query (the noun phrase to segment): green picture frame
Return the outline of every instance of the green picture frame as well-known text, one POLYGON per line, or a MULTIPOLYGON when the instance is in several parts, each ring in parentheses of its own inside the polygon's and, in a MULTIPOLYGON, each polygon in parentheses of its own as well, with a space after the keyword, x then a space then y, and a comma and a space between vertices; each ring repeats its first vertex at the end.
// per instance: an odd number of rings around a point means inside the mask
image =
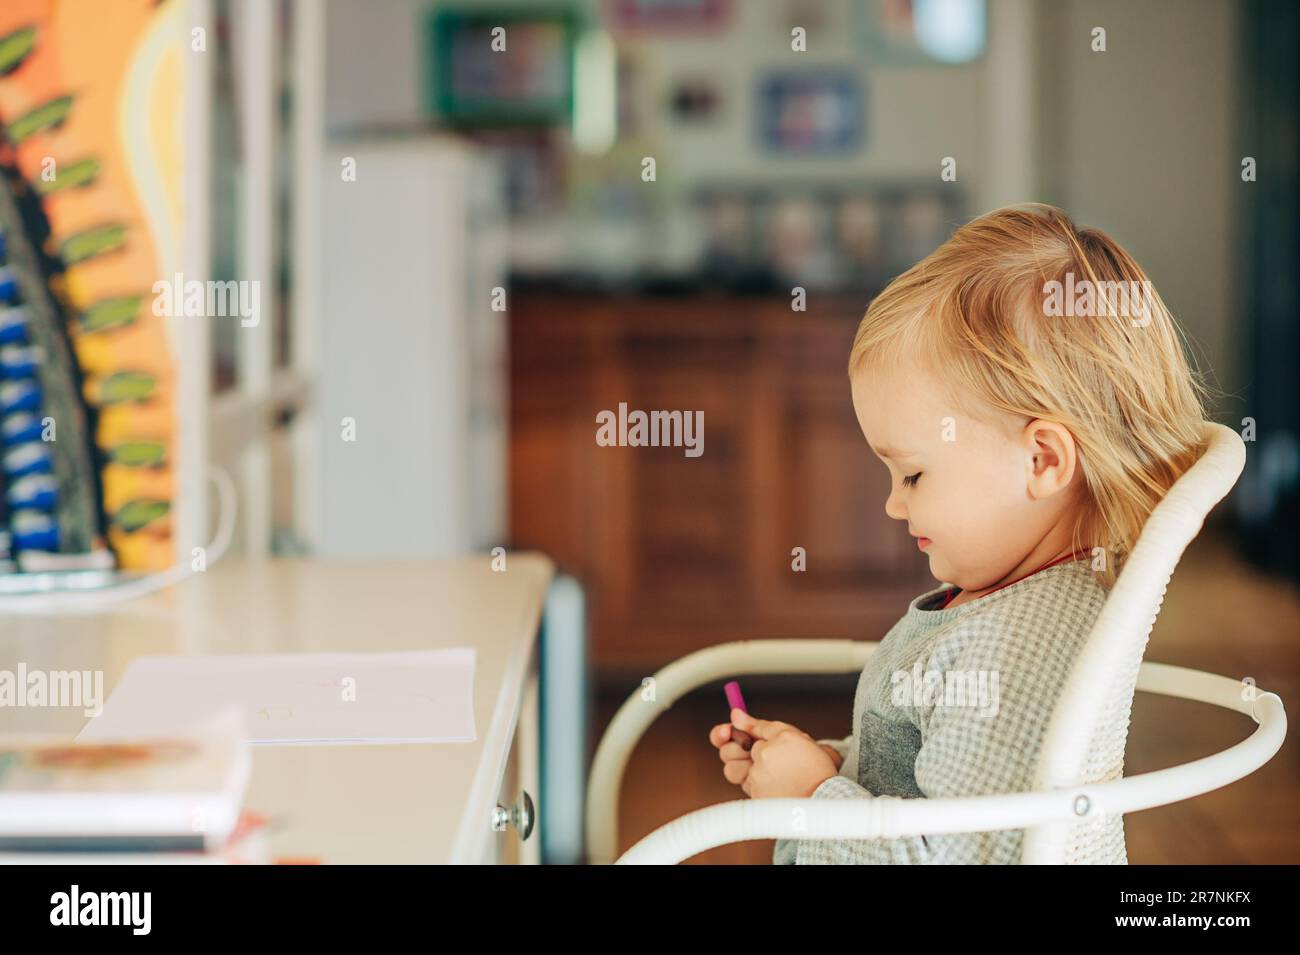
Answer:
POLYGON ((432 11, 426 19, 426 42, 427 108, 438 120, 456 127, 502 128, 570 125, 574 109, 575 51, 583 23, 576 9, 559 5, 546 7, 445 8, 432 11), (536 77, 544 87, 559 78, 559 89, 545 90, 532 98, 510 91, 491 89, 491 82, 503 79, 528 83, 531 78, 518 72, 510 74, 511 42, 535 44, 531 55, 519 59, 538 61, 550 72, 536 77), (466 91, 468 67, 473 67, 477 56, 479 66, 492 62, 485 57, 502 57, 501 69, 495 78, 490 69, 482 71, 489 84, 480 92, 466 91), (504 27, 506 50, 491 52, 492 29, 504 27), (538 47, 554 43, 553 63, 545 64, 538 47), (470 38, 483 41, 482 49, 467 48, 470 38))

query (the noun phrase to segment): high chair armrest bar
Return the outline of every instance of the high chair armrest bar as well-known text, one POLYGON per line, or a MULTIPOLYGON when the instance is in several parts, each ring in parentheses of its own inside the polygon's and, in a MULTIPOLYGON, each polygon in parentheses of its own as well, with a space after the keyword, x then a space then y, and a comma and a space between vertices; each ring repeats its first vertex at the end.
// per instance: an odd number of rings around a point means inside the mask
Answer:
MULTIPOLYGON (((879 641, 807 640, 740 641, 713 646, 688 655, 664 667, 628 698, 610 723, 598 747, 589 780, 587 807, 588 853, 591 864, 612 863, 617 850, 617 813, 623 773, 633 748, 656 717, 690 691, 717 679, 760 673, 815 673, 860 672, 879 641)), ((1103 811, 1134 811, 1201 794, 1240 778, 1269 760, 1280 746, 1286 730, 1285 714, 1279 698, 1228 678, 1164 664, 1144 662, 1140 669, 1136 689, 1210 703, 1250 715, 1261 725, 1250 738, 1224 752, 1181 766, 1094 786, 1074 787, 1043 793, 1027 793, 948 800, 906 800, 907 804, 943 804, 1014 800, 1017 813, 1022 803, 1051 821, 1075 820, 1074 798, 1081 793, 1113 799, 1110 787, 1142 782, 1119 792, 1138 803, 1121 802, 1103 811), (1147 792, 1157 793, 1158 801, 1141 804, 1147 792), (1224 772, 1236 774, 1204 786, 1224 772), (1181 795, 1163 799, 1165 788, 1181 795), (1070 810, 1063 816, 1057 815, 1061 804, 1070 810), (1179 787, 1191 784, 1193 789, 1185 792, 1179 787)), ((729 820, 744 806, 780 803, 832 808, 838 814, 842 806, 855 823, 867 805, 889 801, 888 797, 860 801, 794 800, 745 800, 709 807, 675 820, 713 819, 718 810, 727 810, 729 820)), ((982 815, 980 824, 961 829, 929 828, 895 834, 908 835, 1024 827, 1035 822, 1013 821, 1003 825, 985 825, 982 815)), ((775 838, 779 835, 750 834, 704 845, 668 861, 675 862, 717 845, 748 839, 775 838)), ((837 838, 852 838, 856 829, 836 826, 837 838)), ((637 844, 642 846, 670 823, 637 844)), ((805 828, 798 837, 808 839, 810 830, 805 828)), ((630 855, 619 861, 641 861, 630 855)))
POLYGON ((1151 679, 1157 685, 1176 679, 1180 685, 1166 684, 1172 695, 1223 705, 1251 715, 1259 725, 1247 739, 1222 752, 1182 765, 1109 782, 1041 792, 938 799, 878 797, 855 800, 781 799, 735 800, 686 814, 647 835, 619 859, 617 864, 674 864, 714 847, 740 841, 782 838, 813 839, 880 838, 1027 828, 1054 822, 1068 822, 1147 809, 1209 792, 1244 777, 1269 760, 1279 749, 1285 736, 1286 720, 1281 700, 1275 694, 1261 692, 1250 701, 1240 701, 1240 684, 1226 678, 1164 666, 1151 679))

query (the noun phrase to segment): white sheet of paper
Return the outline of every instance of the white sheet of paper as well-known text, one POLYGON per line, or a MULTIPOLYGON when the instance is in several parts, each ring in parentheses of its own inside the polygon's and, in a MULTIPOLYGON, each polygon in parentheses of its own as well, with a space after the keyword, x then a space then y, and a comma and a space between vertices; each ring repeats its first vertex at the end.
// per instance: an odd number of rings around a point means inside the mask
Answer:
POLYGON ((415 652, 204 656, 152 656, 136 658, 129 666, 99 716, 90 718, 77 739, 91 741, 153 736, 178 732, 203 720, 229 702, 241 704, 250 741, 261 744, 470 742, 476 738, 473 706, 474 648, 450 648, 415 652))

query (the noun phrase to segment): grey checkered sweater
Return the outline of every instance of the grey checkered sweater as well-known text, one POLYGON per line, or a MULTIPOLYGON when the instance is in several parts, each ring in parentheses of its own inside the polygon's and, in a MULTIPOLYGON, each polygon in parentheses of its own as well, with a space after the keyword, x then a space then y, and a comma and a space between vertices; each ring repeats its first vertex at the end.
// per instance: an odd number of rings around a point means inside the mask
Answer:
MULTIPOLYGON (((974 601, 940 610, 947 588, 941 587, 913 599, 904 617, 887 633, 859 677, 852 720, 857 732, 842 740, 821 740, 845 757, 839 774, 823 782, 811 795, 817 799, 952 797, 1028 791, 1047 723, 1068 673, 1102 607, 1106 594, 1085 559, 1052 566, 974 601)), ((849 840, 776 840, 774 864, 1008 864, 1020 862, 1023 829, 992 832, 849 840)), ((1101 842, 1112 847, 1105 862, 1126 864, 1121 816, 1105 820, 1101 842)))

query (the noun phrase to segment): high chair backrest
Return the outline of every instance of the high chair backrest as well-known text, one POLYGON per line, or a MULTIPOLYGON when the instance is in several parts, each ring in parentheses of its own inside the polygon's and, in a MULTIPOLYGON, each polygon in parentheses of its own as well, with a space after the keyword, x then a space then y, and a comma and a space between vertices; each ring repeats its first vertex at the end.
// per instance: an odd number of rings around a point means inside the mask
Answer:
MULTIPOLYGON (((1196 463, 1178 480, 1152 512, 1123 567, 1066 682, 1046 731, 1035 775, 1035 791, 1106 781, 1122 777, 1124 752, 1139 668, 1170 578, 1187 545, 1198 534, 1209 511, 1230 491, 1245 465, 1245 446, 1234 430, 1208 421, 1204 426, 1208 446, 1196 463)), ((1092 819, 1088 821, 1027 829, 1021 861, 1028 863, 1080 863, 1124 861, 1123 830, 1119 820, 1092 819)))

